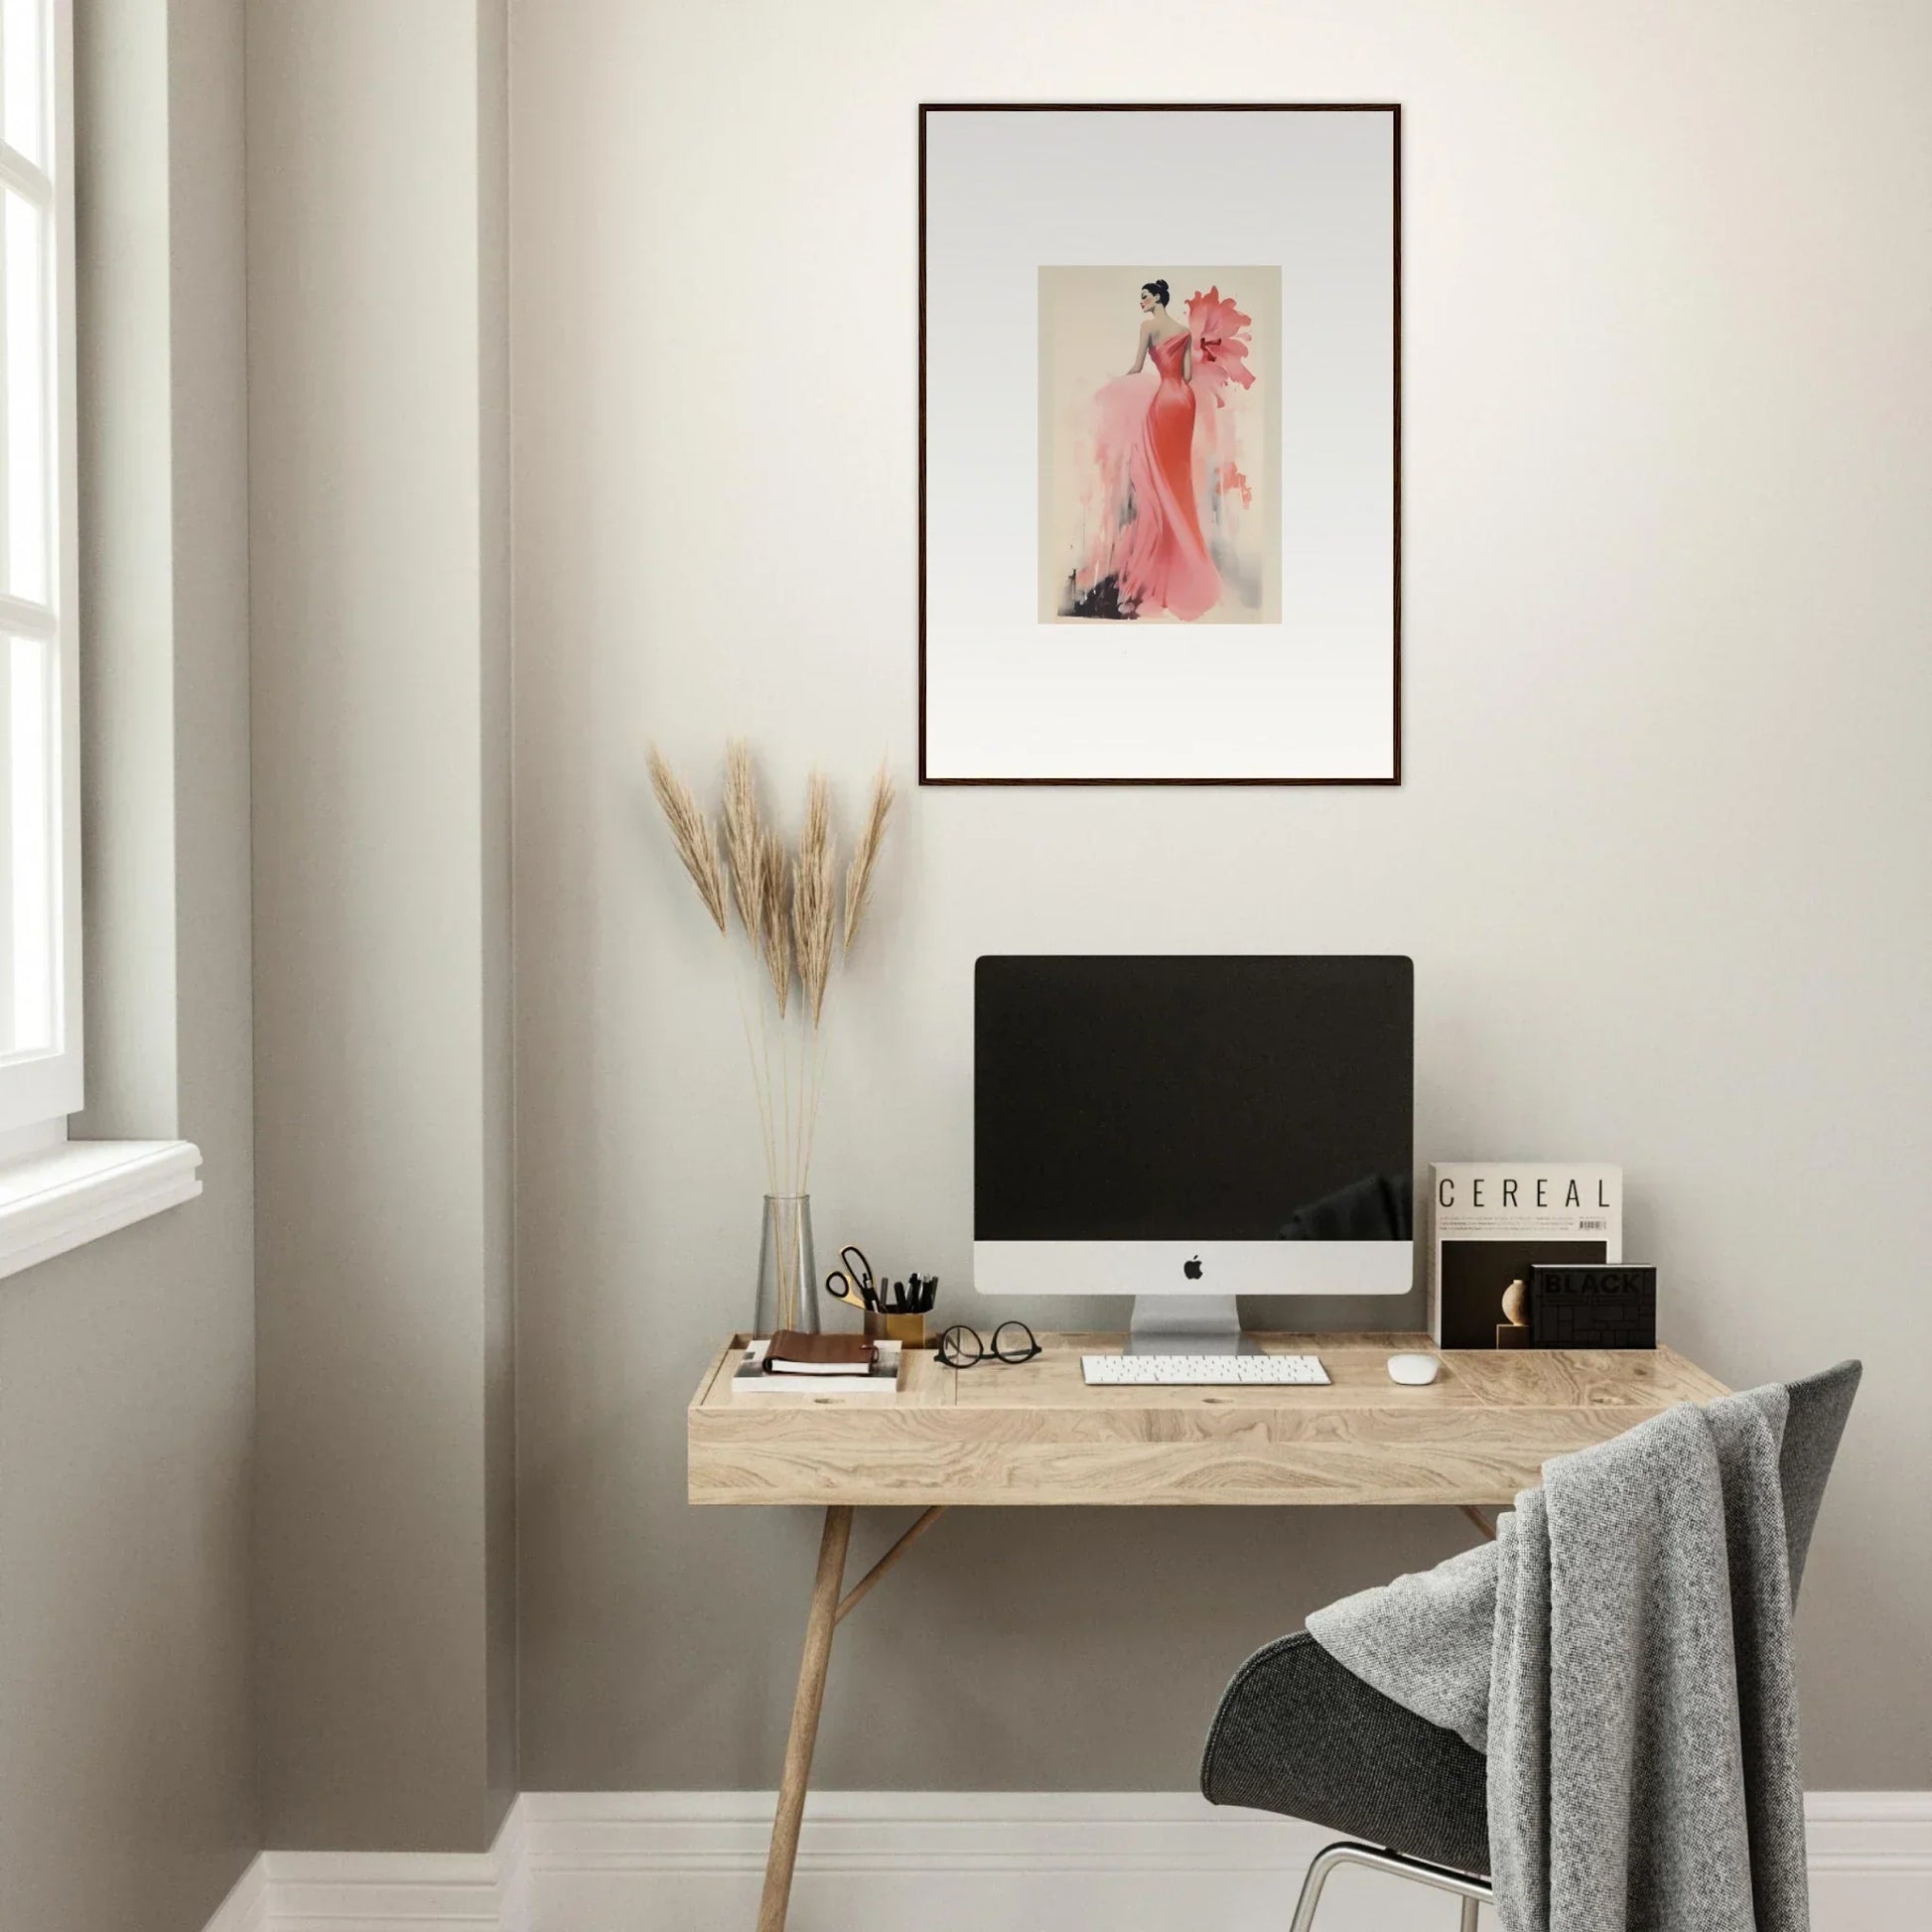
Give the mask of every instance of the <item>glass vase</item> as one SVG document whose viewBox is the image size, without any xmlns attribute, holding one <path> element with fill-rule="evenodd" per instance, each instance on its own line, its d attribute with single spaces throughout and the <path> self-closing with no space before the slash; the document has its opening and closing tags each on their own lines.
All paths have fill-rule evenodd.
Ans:
<svg viewBox="0 0 1932 1932">
<path fill-rule="evenodd" d="M 762 1229 L 754 1329 L 755 1336 L 768 1337 L 781 1328 L 813 1333 L 820 1331 L 819 1285 L 816 1273 L 809 1195 L 764 1196 Z"/>
</svg>

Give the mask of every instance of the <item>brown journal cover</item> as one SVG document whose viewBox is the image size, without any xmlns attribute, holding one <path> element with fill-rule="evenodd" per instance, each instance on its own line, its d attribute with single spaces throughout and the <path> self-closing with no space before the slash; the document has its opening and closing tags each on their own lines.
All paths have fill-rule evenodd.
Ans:
<svg viewBox="0 0 1932 1932">
<path fill-rule="evenodd" d="M 863 1334 L 808 1333 L 786 1329 L 777 1331 L 771 1338 L 765 1357 L 766 1372 L 785 1372 L 776 1365 L 783 1362 L 795 1362 L 813 1367 L 864 1370 L 874 1365 L 877 1354 L 875 1343 Z"/>
</svg>

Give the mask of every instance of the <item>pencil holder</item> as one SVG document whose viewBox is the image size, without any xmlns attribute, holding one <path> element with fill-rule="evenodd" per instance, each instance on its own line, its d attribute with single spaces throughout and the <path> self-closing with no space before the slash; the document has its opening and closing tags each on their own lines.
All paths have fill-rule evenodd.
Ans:
<svg viewBox="0 0 1932 1932">
<path fill-rule="evenodd" d="M 899 1314 L 872 1311 L 865 1314 L 865 1334 L 874 1339 L 893 1339 L 909 1348 L 922 1348 L 927 1344 L 924 1312 Z"/>
</svg>

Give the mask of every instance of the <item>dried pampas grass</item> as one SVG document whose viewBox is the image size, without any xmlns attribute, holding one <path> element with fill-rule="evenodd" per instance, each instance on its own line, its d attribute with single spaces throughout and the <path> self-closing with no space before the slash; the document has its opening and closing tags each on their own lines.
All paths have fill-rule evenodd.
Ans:
<svg viewBox="0 0 1932 1932">
<path fill-rule="evenodd" d="M 723 805 L 726 855 L 735 897 L 743 926 L 756 945 L 763 916 L 762 841 L 756 778 L 749 745 L 742 739 L 727 744 Z"/>
<path fill-rule="evenodd" d="M 839 858 L 829 782 L 816 769 L 808 780 L 799 839 L 794 854 L 762 811 L 752 751 L 743 739 L 726 746 L 722 806 L 723 834 L 654 747 L 649 754 L 649 779 L 679 856 L 716 927 L 728 937 L 730 908 L 735 902 L 752 954 L 751 996 L 758 1006 L 758 1039 L 754 1042 L 747 1011 L 746 1035 L 759 1089 L 770 1192 L 803 1192 L 823 1076 L 828 996 L 837 960 L 848 954 L 868 912 L 873 880 L 895 794 L 885 765 L 875 775 L 865 818 L 844 871 L 843 915 L 838 904 Z M 773 1011 L 778 1034 L 775 1063 L 770 1035 Z M 792 1090 L 794 1037 L 799 1083 Z"/>
<path fill-rule="evenodd" d="M 808 782 L 805 814 L 793 876 L 792 919 L 799 982 L 814 1028 L 820 1026 L 833 959 L 836 919 L 834 839 L 831 831 L 829 787 L 822 773 L 814 772 Z"/>
<path fill-rule="evenodd" d="M 781 840 L 767 826 L 760 833 L 759 878 L 762 887 L 759 942 L 780 1021 L 785 1018 L 789 1002 L 793 966 L 790 921 L 790 884 L 789 867 Z"/>
<path fill-rule="evenodd" d="M 866 820 L 846 872 L 843 945 L 849 953 L 869 907 L 872 878 L 895 796 L 894 785 L 883 761 L 875 776 Z"/>
<path fill-rule="evenodd" d="M 674 845 L 720 934 L 725 932 L 727 923 L 724 874 L 716 831 L 686 783 L 674 773 L 654 746 L 649 753 L 648 767 L 652 788 L 672 832 Z"/>
</svg>

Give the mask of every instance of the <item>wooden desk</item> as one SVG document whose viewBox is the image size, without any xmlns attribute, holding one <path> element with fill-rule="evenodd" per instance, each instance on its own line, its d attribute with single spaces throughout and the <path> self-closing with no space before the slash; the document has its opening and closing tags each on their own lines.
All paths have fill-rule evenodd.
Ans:
<svg viewBox="0 0 1932 1932">
<path fill-rule="evenodd" d="M 1725 1388 L 1673 1350 L 1446 1352 L 1438 1382 L 1416 1389 L 1391 1383 L 1384 1364 L 1392 1351 L 1436 1352 L 1422 1334 L 1264 1335 L 1264 1350 L 1316 1353 L 1332 1378 L 1329 1387 L 1087 1388 L 1079 1355 L 1120 1349 L 1120 1334 L 1040 1333 L 1043 1354 L 1030 1363 L 947 1370 L 927 1351 L 911 1352 L 897 1400 L 817 1396 L 733 1398 L 728 1380 L 747 1338 L 735 1335 L 712 1360 L 688 1409 L 688 1498 L 696 1505 L 817 1505 L 826 1513 L 758 1929 L 782 1932 L 834 1627 L 950 1506 L 1070 1506 L 1442 1505 L 1459 1508 L 1486 1536 L 1494 1533 L 1481 1507 L 1505 1505 L 1539 1481 L 1543 1460 L 1608 1439 L 1682 1401 L 1709 1402 Z M 906 1507 L 923 1511 L 863 1579 L 845 1590 L 844 1570 L 855 1507 Z"/>
</svg>

